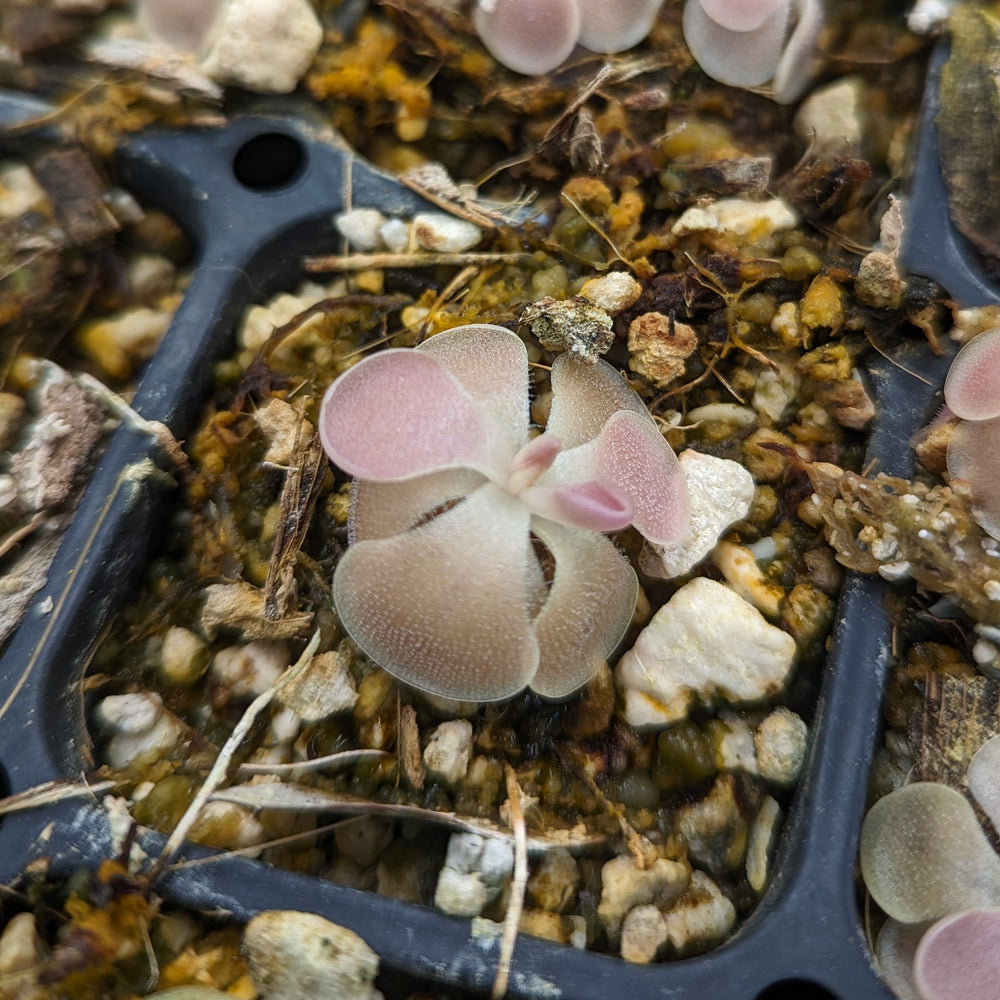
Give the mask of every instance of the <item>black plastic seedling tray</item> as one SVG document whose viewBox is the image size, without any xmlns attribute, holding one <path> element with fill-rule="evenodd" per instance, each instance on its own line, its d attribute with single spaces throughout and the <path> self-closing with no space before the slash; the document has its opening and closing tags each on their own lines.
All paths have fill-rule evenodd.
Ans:
<svg viewBox="0 0 1000 1000">
<path fill-rule="evenodd" d="M 731 941 L 702 957 L 646 967 L 521 936 L 514 953 L 509 996 L 541 999 L 602 1000 L 610 996 L 729 1000 L 891 1000 L 873 967 L 859 913 L 855 861 L 870 764 L 881 729 L 881 701 L 890 655 L 890 625 L 879 580 L 850 575 L 840 598 L 837 624 L 816 707 L 810 751 L 773 864 L 774 878 L 758 907 Z M 148 134 L 129 140 L 119 155 L 120 182 L 144 202 L 162 207 L 184 225 L 199 250 L 195 278 L 162 345 L 143 375 L 133 406 L 145 419 L 165 423 L 179 439 L 188 433 L 208 391 L 213 361 L 228 353 L 241 309 L 299 278 L 302 256 L 336 246 L 333 215 L 352 203 L 407 217 L 425 204 L 417 196 L 359 160 L 331 135 L 296 120 L 247 117 L 215 130 Z M 43 588 L 0 661 L 0 793 L 17 793 L 52 780 L 78 777 L 85 769 L 81 674 L 112 615 L 122 605 L 146 564 L 168 496 L 169 462 L 153 436 L 123 424 L 105 451 Z M 264 908 L 311 910 L 356 931 L 380 954 L 383 966 L 460 989 L 487 991 L 495 978 L 499 941 L 473 934 L 471 923 L 236 856 L 162 875 L 156 892 L 177 903 L 247 919 Z M 13 882 L 36 859 L 45 858 L 53 875 L 95 867 L 115 851 L 105 810 L 83 798 L 10 814 L 0 819 L 0 881 Z M 877 358 L 870 370 L 878 411 L 867 458 L 887 473 L 907 475 L 913 470 L 908 440 L 930 411 L 948 362 L 915 345 L 891 360 Z M 946 283 L 967 262 L 953 259 L 941 239 L 920 235 L 944 262 L 927 272 Z M 971 305 L 993 294 L 982 281 L 963 291 Z M 153 858 L 164 840 L 146 832 L 139 840 Z M 208 853 L 192 846 L 186 856 Z"/>
</svg>

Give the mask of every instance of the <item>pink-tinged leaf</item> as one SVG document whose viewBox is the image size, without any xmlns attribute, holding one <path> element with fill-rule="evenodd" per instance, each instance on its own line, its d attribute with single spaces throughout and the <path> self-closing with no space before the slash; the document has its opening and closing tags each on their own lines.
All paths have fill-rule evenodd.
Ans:
<svg viewBox="0 0 1000 1000">
<path fill-rule="evenodd" d="M 439 333 L 418 346 L 418 350 L 431 355 L 447 367 L 484 411 L 511 434 L 514 447 L 519 448 L 528 438 L 529 414 L 529 377 L 527 352 L 522 339 L 503 327 L 489 324 L 470 324 Z"/>
<path fill-rule="evenodd" d="M 747 32 L 761 27 L 768 18 L 773 16 L 781 5 L 788 6 L 789 0 L 699 0 L 706 15 L 723 27 L 735 32 Z"/>
<path fill-rule="evenodd" d="M 762 85 L 773 77 L 783 50 L 788 20 L 789 4 L 781 4 L 757 29 L 750 31 L 733 31 L 721 26 L 706 14 L 700 0 L 687 0 L 683 14 L 683 28 L 685 40 L 692 55 L 706 74 L 719 82 L 732 86 L 747 87 Z"/>
<path fill-rule="evenodd" d="M 321 407 L 319 429 L 324 448 L 336 465 L 358 478 L 385 481 L 402 480 L 444 468 L 466 466 L 490 473 L 510 459 L 499 446 L 497 429 L 447 367 L 431 356 L 417 350 L 393 349 L 371 356 L 342 374 L 327 391 Z"/>
<path fill-rule="evenodd" d="M 593 51 L 605 53 L 614 53 L 624 51 L 638 44 L 648 35 L 664 0 L 615 0 L 614 4 L 605 0 L 577 0 L 581 22 L 579 37 L 580 44 Z"/>
<path fill-rule="evenodd" d="M 603 360 L 589 362 L 570 352 L 565 352 L 554 359 L 551 375 L 553 398 L 546 430 L 560 439 L 564 450 L 572 449 L 596 437 L 611 416 L 622 409 L 632 411 L 653 424 L 645 405 L 620 374 Z"/>
<path fill-rule="evenodd" d="M 572 52 L 576 44 L 580 24 L 579 13 L 575 0 L 477 0 L 473 6 L 473 22 L 482 43 L 498 62 L 517 72 L 528 75 L 542 75 L 558 67 Z"/>
<path fill-rule="evenodd" d="M 358 542 L 343 555 L 334 575 L 334 602 L 345 630 L 372 659 L 401 680 L 418 689 L 451 699 L 486 702 L 509 698 L 530 683 L 538 667 L 538 648 L 531 619 L 540 601 L 540 577 L 529 537 L 527 508 L 489 482 L 459 504 L 424 525 L 392 537 Z"/>
<path fill-rule="evenodd" d="M 352 496 L 349 536 L 351 544 L 360 540 L 386 537 L 403 532 L 429 519 L 433 515 L 443 512 L 446 506 L 468 495 L 487 481 L 482 474 L 471 469 L 457 468 L 436 472 L 399 482 L 375 482 L 368 480 L 355 480 Z"/>
<path fill-rule="evenodd" d="M 879 974 L 896 996 L 897 1000 L 924 1000 L 918 992 L 914 981 L 913 968 L 914 955 L 921 938 L 929 925 L 925 923 L 905 924 L 890 918 L 884 923 L 877 937 L 874 952 Z"/>
<path fill-rule="evenodd" d="M 546 600 L 534 623 L 540 654 L 538 671 L 529 686 L 544 698 L 559 699 L 567 697 L 588 681 L 620 642 L 630 624 L 638 592 L 637 578 L 630 565 L 608 538 L 596 532 L 586 532 L 534 517 L 531 529 L 549 549 L 555 560 L 555 574 Z"/>
<path fill-rule="evenodd" d="M 963 419 L 979 421 L 1000 416 L 1000 328 L 994 328 L 978 335 L 964 346 L 954 358 L 945 382 L 944 393 L 946 404 L 952 412 Z"/>
<path fill-rule="evenodd" d="M 687 529 L 689 521 L 689 507 L 684 473 L 677 458 L 654 424 L 630 412 L 621 412 L 610 418 L 598 438 L 597 470 L 600 481 L 616 486 L 630 498 L 634 507 L 633 525 L 652 543 L 666 544 L 680 538 Z"/>
<path fill-rule="evenodd" d="M 561 449 L 561 443 L 557 437 L 548 433 L 543 433 L 525 444 L 514 457 L 506 488 L 514 495 L 518 495 L 531 486 L 552 464 Z"/>
<path fill-rule="evenodd" d="M 995 828 L 1000 830 L 1000 736 L 995 736 L 985 742 L 974 755 L 968 768 L 967 777 L 969 791 Z"/>
<path fill-rule="evenodd" d="M 914 956 L 914 980 L 922 1000 L 998 1000 L 1000 994 L 1000 909 L 966 911 L 950 915 L 933 924 L 923 935 Z"/>
<path fill-rule="evenodd" d="M 634 508 L 628 496 L 622 491 L 613 486 L 592 480 L 578 483 L 558 485 L 540 485 L 525 491 L 521 496 L 522 501 L 536 514 L 562 524 L 600 532 L 610 532 L 622 530 L 632 522 Z"/>
<path fill-rule="evenodd" d="M 949 441 L 947 457 L 948 472 L 951 477 L 965 480 L 969 485 L 973 503 L 973 514 L 983 530 L 995 538 L 1000 539 L 1000 417 L 987 420 L 962 420 L 955 427 Z"/>
</svg>

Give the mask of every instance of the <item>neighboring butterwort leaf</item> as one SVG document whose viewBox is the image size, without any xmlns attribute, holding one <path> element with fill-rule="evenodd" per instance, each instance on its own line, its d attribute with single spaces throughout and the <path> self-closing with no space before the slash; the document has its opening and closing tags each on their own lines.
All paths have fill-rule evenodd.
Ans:
<svg viewBox="0 0 1000 1000">
<path fill-rule="evenodd" d="M 639 585 L 634 571 L 610 540 L 596 532 L 586 532 L 536 517 L 531 522 L 532 529 L 555 557 L 555 573 L 547 599 L 534 622 L 540 655 L 538 672 L 531 683 L 532 689 L 544 697 L 558 699 L 568 696 L 589 680 L 599 663 L 610 655 L 628 628 L 635 605 Z"/>
<path fill-rule="evenodd" d="M 916 950 L 922 936 L 928 925 L 924 923 L 914 924 L 905 924 L 890 918 L 886 920 L 878 934 L 874 951 L 879 973 L 892 990 L 898 1000 L 925 1000 L 918 991 L 914 981 L 913 968 L 913 961 Z"/>
<path fill-rule="evenodd" d="M 990 909 L 955 913 L 936 922 L 923 934 L 914 957 L 914 980 L 922 1000 L 997 1000 L 1000 994 L 1000 910 Z"/>
<path fill-rule="evenodd" d="M 944 395 L 947 406 L 958 417 L 969 420 L 980 421 L 1000 416 L 1000 328 L 994 328 L 978 335 L 961 349 L 951 364 L 944 386 Z"/>
<path fill-rule="evenodd" d="M 1000 831 L 1000 736 L 994 736 L 985 742 L 974 755 L 969 765 L 967 773 L 969 791 L 995 828 Z"/>
<path fill-rule="evenodd" d="M 703 71 L 717 81 L 733 86 L 747 87 L 765 84 L 774 74 L 784 46 L 788 23 L 789 3 L 785 0 L 768 13 L 754 30 L 738 30 L 709 16 L 700 0 L 687 0 L 683 14 L 683 32 L 689 49 Z M 726 12 L 740 12 L 741 3 L 728 2 L 714 5 L 725 8 Z M 734 23 L 739 25 L 744 20 L 736 13 Z"/>
<path fill-rule="evenodd" d="M 958 911 L 1000 905 L 1000 860 L 982 831 L 971 804 L 961 793 L 941 783 L 919 782 L 898 788 L 875 803 L 866 815 L 861 832 L 859 855 L 863 880 L 874 900 L 889 916 L 906 923 L 934 920 Z"/>
<path fill-rule="evenodd" d="M 973 513 L 977 522 L 992 537 L 1000 539 L 1000 476 L 996 464 L 996 458 L 1000 453 L 1000 417 L 987 420 L 962 420 L 954 428 L 948 445 L 947 460 L 949 476 L 967 481 L 971 491 Z"/>
<path fill-rule="evenodd" d="M 400 535 L 355 543 L 340 560 L 334 576 L 334 600 L 344 628 L 369 656 L 395 676 L 424 691 L 457 700 L 494 701 L 512 696 L 531 682 L 539 662 L 532 617 L 539 603 L 537 563 L 529 541 L 527 508 L 489 482 L 454 507 L 425 524 Z"/>
</svg>

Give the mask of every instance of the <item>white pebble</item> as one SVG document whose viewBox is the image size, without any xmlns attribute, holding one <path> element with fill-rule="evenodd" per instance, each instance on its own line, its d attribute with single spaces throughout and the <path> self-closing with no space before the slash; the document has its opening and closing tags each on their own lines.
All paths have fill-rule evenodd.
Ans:
<svg viewBox="0 0 1000 1000">
<path fill-rule="evenodd" d="M 450 837 L 444 866 L 440 872 L 435 895 L 435 906 L 444 912 L 457 916 L 471 917 L 479 915 L 488 903 L 498 898 L 513 868 L 513 850 L 510 841 L 468 833 L 455 833 Z"/>
<path fill-rule="evenodd" d="M 381 230 L 386 222 L 385 216 L 378 210 L 373 208 L 356 208 L 340 214 L 335 218 L 335 226 L 342 236 L 348 240 L 354 250 L 367 253 L 378 249 L 381 243 Z"/>
<path fill-rule="evenodd" d="M 796 213 L 784 200 L 776 198 L 761 202 L 754 202 L 740 198 L 723 198 L 708 206 L 695 206 L 687 209 L 673 226 L 671 232 L 678 236 L 699 232 L 709 232 L 745 236 L 755 240 L 780 230 L 786 230 L 796 226 L 798 219 Z"/>
<path fill-rule="evenodd" d="M 810 147 L 810 152 L 819 157 L 845 155 L 862 148 L 864 131 L 862 119 L 867 92 L 864 80 L 858 76 L 847 76 L 815 89 L 803 101 L 794 119 L 795 133 Z"/>
<path fill-rule="evenodd" d="M 323 29 L 308 0 L 228 0 L 213 44 L 202 65 L 204 70 L 218 82 L 235 84 L 259 93 L 289 93 L 294 89 L 309 67 L 322 41 Z"/>
<path fill-rule="evenodd" d="M 797 780 L 803 766 L 808 746 L 808 729 L 805 723 L 796 713 L 785 707 L 778 707 L 761 721 L 754 736 L 754 742 L 758 766 L 761 776 L 767 781 L 782 788 L 790 788 Z"/>
<path fill-rule="evenodd" d="M 674 907 L 664 914 L 668 941 L 674 953 L 680 957 L 701 953 L 726 938 L 736 921 L 736 908 L 707 874 L 697 870 L 692 873 L 689 890 Z"/>
<path fill-rule="evenodd" d="M 164 632 L 160 652 L 160 672 L 167 683 L 182 684 L 192 684 L 202 676 L 207 668 L 210 658 L 208 650 L 203 640 L 191 630 L 178 626 L 171 626 Z"/>
<path fill-rule="evenodd" d="M 726 586 L 706 578 L 696 578 L 680 589 L 641 632 L 633 648 L 623 655 L 616 669 L 616 682 L 623 692 L 625 721 L 638 728 L 663 727 L 684 718 L 692 707 L 720 697 L 732 703 L 754 702 L 773 695 L 782 689 L 797 652 L 792 636 L 767 622 L 757 610 Z"/>
<path fill-rule="evenodd" d="M 97 707 L 95 718 L 102 729 L 113 734 L 108 746 L 107 761 L 113 767 L 124 767 L 141 757 L 151 759 L 161 755 L 176 746 L 184 732 L 182 726 L 164 707 L 158 695 L 144 692 L 138 692 L 120 695 L 112 695 L 103 699 Z"/>
<path fill-rule="evenodd" d="M 429 212 L 416 214 L 413 220 L 414 234 L 418 244 L 428 250 L 445 253 L 457 253 L 466 251 L 477 245 L 482 237 L 482 231 L 472 223 L 445 213 L 437 212 Z"/>
<path fill-rule="evenodd" d="M 393 253 L 404 253 L 410 248 L 410 229 L 407 223 L 397 217 L 388 220 L 380 227 L 379 234 L 386 248 Z"/>
<path fill-rule="evenodd" d="M 464 719 L 444 721 L 433 731 L 423 754 L 423 762 L 429 777 L 449 785 L 455 785 L 465 777 L 471 757 L 473 729 L 471 723 Z"/>
<path fill-rule="evenodd" d="M 283 643 L 267 640 L 258 640 L 242 646 L 227 647 L 217 652 L 212 662 L 211 678 L 237 696 L 256 696 L 270 689 L 290 663 L 289 652 Z"/>
<path fill-rule="evenodd" d="M 580 293 L 594 304 L 614 316 L 635 303 L 643 291 L 641 284 L 625 271 L 615 271 L 598 278 L 589 279 L 581 288 Z"/>
<path fill-rule="evenodd" d="M 617 939 L 626 914 L 635 907 L 646 904 L 669 905 L 685 891 L 689 883 L 690 870 L 686 864 L 668 859 L 658 858 L 648 868 L 640 868 L 630 855 L 622 855 L 612 859 L 604 864 L 601 871 L 602 892 L 598 910 L 598 916 L 611 938 Z"/>
<path fill-rule="evenodd" d="M 682 575 L 692 568 L 710 552 L 727 526 L 747 515 L 754 497 L 754 481 L 749 472 L 738 463 L 687 449 L 678 457 L 685 475 L 690 512 L 689 526 L 685 534 L 678 541 L 662 546 L 648 543 L 641 554 L 640 563 L 643 573 L 662 578 L 669 578 Z"/>
<path fill-rule="evenodd" d="M 358 697 L 353 679 L 348 670 L 348 657 L 332 650 L 315 655 L 305 672 L 289 683 L 280 693 L 281 701 L 295 711 L 300 718 L 307 722 L 315 722 L 340 712 L 352 711 Z"/>
</svg>

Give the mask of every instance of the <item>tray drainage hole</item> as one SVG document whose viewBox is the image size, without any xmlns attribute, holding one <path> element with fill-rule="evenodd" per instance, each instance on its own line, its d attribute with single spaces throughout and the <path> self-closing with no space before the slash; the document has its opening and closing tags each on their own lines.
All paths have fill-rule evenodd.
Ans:
<svg viewBox="0 0 1000 1000">
<path fill-rule="evenodd" d="M 246 188 L 259 191 L 271 191 L 288 185 L 297 179 L 302 172 L 306 161 L 306 149 L 298 139 L 283 133 L 271 132 L 258 135 L 243 144 L 236 153 L 233 162 L 233 173 L 237 181 Z"/>
<path fill-rule="evenodd" d="M 757 995 L 756 1000 L 839 1000 L 838 996 L 818 984 L 803 980 L 792 979 L 781 981 L 770 986 Z"/>
</svg>

